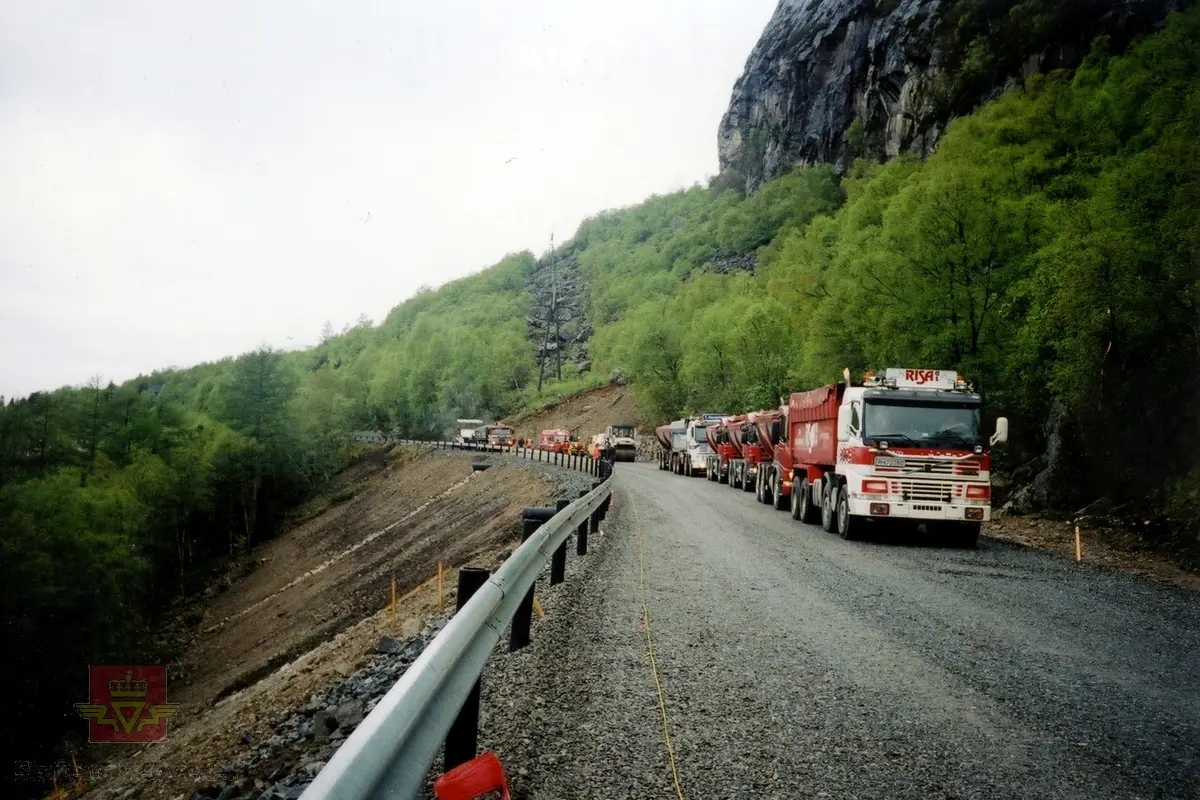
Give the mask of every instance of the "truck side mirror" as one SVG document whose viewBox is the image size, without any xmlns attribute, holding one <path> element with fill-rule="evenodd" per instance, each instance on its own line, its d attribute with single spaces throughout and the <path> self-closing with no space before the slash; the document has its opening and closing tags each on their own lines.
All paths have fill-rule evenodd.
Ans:
<svg viewBox="0 0 1200 800">
<path fill-rule="evenodd" d="M 779 443 L 780 439 L 780 425 L 779 420 L 773 420 L 770 424 L 770 429 L 771 444 L 774 445 Z"/>
<path fill-rule="evenodd" d="M 990 444 L 995 445 L 999 443 L 1007 442 L 1009 433 L 1009 426 L 1007 418 L 1003 417 L 999 417 L 996 421 L 996 430 L 990 439 Z"/>
</svg>

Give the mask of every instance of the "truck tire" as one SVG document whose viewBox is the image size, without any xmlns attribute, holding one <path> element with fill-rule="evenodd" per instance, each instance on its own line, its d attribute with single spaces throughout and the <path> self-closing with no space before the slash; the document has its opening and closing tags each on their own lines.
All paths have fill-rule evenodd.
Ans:
<svg viewBox="0 0 1200 800">
<path fill-rule="evenodd" d="M 788 506 L 788 498 L 783 495 L 782 474 L 776 471 L 774 478 L 771 495 L 773 502 L 773 508 L 778 511 L 786 510 Z"/>
<path fill-rule="evenodd" d="M 849 513 L 848 493 L 839 490 L 837 501 L 837 531 L 842 538 L 849 541 L 863 539 L 866 521 Z"/>
<path fill-rule="evenodd" d="M 729 484 L 729 470 L 727 466 L 725 473 L 721 474 L 719 470 L 718 471 L 717 482 L 721 484 Z"/>
<path fill-rule="evenodd" d="M 765 504 L 766 502 L 764 491 L 765 480 L 763 480 L 763 474 L 761 469 L 757 476 L 754 489 L 756 501 L 761 504 Z"/>
<path fill-rule="evenodd" d="M 980 532 L 981 524 L 977 522 L 972 523 L 962 523 L 958 525 L 958 529 L 954 538 L 955 546 L 962 549 L 976 549 Z"/>
<path fill-rule="evenodd" d="M 750 492 L 755 490 L 756 478 L 752 478 L 749 474 L 748 469 L 742 474 L 742 480 L 741 485 L 744 492 Z"/>
<path fill-rule="evenodd" d="M 834 491 L 831 482 L 827 480 L 822 483 L 824 488 L 821 494 L 821 527 L 825 532 L 832 533 L 836 531 L 836 510 L 833 505 L 834 498 L 833 497 Z"/>
<path fill-rule="evenodd" d="M 810 487 L 806 477 L 793 481 L 791 509 L 793 519 L 806 524 L 814 523 L 819 512 L 811 501 Z"/>
</svg>

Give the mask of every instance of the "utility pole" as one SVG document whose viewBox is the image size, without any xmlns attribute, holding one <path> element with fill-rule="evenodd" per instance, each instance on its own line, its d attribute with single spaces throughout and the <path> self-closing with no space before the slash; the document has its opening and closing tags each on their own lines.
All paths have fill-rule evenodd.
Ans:
<svg viewBox="0 0 1200 800">
<path fill-rule="evenodd" d="M 544 321 L 545 333 L 544 331 L 543 343 L 539 357 L 538 395 L 540 395 L 544 381 L 545 361 L 548 344 L 550 329 L 550 321 L 548 316 Z M 551 233 L 550 242 L 550 249 L 552 273 L 552 285 L 551 310 L 555 308 L 554 266 L 553 256 L 554 250 L 554 237 Z"/>
<path fill-rule="evenodd" d="M 552 279 L 553 283 L 552 302 L 552 311 L 554 318 L 555 327 L 556 379 L 561 382 L 562 378 L 561 371 L 561 352 L 560 321 L 557 302 L 558 294 L 557 263 L 556 252 L 552 249 Z"/>
</svg>

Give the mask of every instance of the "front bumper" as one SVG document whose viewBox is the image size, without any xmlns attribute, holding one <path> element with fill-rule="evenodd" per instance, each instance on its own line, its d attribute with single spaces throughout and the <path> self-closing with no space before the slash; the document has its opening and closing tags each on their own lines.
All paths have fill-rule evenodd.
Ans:
<svg viewBox="0 0 1200 800">
<path fill-rule="evenodd" d="M 942 503 L 923 501 L 907 501 L 896 499 L 896 496 L 852 494 L 848 498 L 850 514 L 857 516 L 883 518 L 896 518 L 918 520 L 945 521 L 980 522 L 990 520 L 991 510 L 990 504 Z M 871 514 L 871 505 L 885 503 L 888 507 L 888 514 Z M 972 509 L 972 517 L 968 518 L 967 509 Z"/>
</svg>

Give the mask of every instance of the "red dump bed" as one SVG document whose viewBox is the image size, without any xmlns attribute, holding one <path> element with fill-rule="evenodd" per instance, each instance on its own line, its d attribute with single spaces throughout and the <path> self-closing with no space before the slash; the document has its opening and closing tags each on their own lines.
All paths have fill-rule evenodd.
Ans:
<svg viewBox="0 0 1200 800">
<path fill-rule="evenodd" d="M 720 423 L 716 425 L 710 425 L 705 428 L 706 438 L 713 453 L 719 452 L 719 444 L 717 439 L 717 435 L 721 427 Z"/>
<path fill-rule="evenodd" d="M 841 383 L 821 387 L 813 390 L 791 394 L 788 403 L 789 442 L 794 464 L 832 465 L 836 463 L 837 441 L 837 416 L 846 385 Z"/>
<path fill-rule="evenodd" d="M 742 430 L 746 424 L 746 417 L 742 415 L 732 417 L 724 422 L 727 432 L 728 446 L 731 447 L 730 459 L 738 459 L 742 457 L 742 449 L 741 434 Z"/>
<path fill-rule="evenodd" d="M 655 435 L 661 446 L 669 452 L 672 448 L 671 425 L 664 425 L 655 429 Z"/>
<path fill-rule="evenodd" d="M 771 422 L 782 417 L 782 412 L 777 409 L 754 412 L 751 417 L 757 429 L 758 437 L 758 445 L 762 450 L 766 461 L 773 460 L 774 452 L 771 441 L 770 426 Z"/>
<path fill-rule="evenodd" d="M 717 425 L 712 425 L 706 428 L 706 435 L 710 448 L 725 461 L 739 458 L 741 454 L 740 430 L 745 420 L 745 416 L 739 415 L 722 419 Z"/>
</svg>

